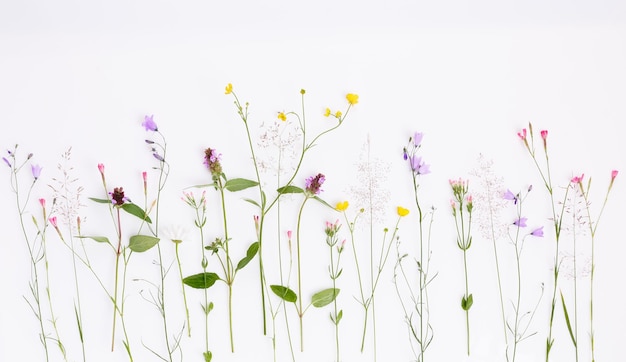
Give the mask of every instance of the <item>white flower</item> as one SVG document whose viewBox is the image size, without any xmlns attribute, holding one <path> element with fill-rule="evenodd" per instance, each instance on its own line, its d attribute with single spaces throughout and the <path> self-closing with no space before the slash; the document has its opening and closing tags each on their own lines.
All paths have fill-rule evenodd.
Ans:
<svg viewBox="0 0 626 362">
<path fill-rule="evenodd" d="M 181 225 L 169 225 L 162 229 L 163 236 L 168 239 L 177 244 L 180 243 L 187 238 L 188 233 L 188 229 Z"/>
</svg>

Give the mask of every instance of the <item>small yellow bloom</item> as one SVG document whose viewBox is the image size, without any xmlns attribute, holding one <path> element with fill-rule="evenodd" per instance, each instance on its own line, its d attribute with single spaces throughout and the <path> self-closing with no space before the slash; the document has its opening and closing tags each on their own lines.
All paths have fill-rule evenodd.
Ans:
<svg viewBox="0 0 626 362">
<path fill-rule="evenodd" d="M 301 95 L 304 95 L 306 93 L 305 89 L 301 89 L 300 91 Z"/>
<path fill-rule="evenodd" d="M 287 118 L 284 112 L 279 112 L 277 117 L 282 121 L 283 121 L 283 122 L 287 120 Z"/>
<path fill-rule="evenodd" d="M 326 108 L 324 114 L 325 117 L 329 117 L 331 113 L 331 112 L 330 108 Z"/>
<path fill-rule="evenodd" d="M 398 206 L 397 209 L 397 214 L 401 217 L 403 217 L 409 214 L 409 210 L 400 206 Z"/>
<path fill-rule="evenodd" d="M 356 94 L 355 94 L 350 93 L 346 95 L 346 98 L 350 105 L 354 105 L 358 103 L 358 98 L 360 97 Z"/>
<path fill-rule="evenodd" d="M 228 83 L 226 87 L 225 88 L 225 94 L 231 94 L 232 92 L 233 87 L 231 83 Z"/>
<path fill-rule="evenodd" d="M 336 204 L 336 210 L 339 211 L 345 211 L 349 206 L 349 205 L 348 201 L 343 201 Z"/>
<path fill-rule="evenodd" d="M 336 119 L 337 118 L 341 118 L 342 114 L 342 113 L 341 111 L 337 111 L 335 114 Z"/>
</svg>

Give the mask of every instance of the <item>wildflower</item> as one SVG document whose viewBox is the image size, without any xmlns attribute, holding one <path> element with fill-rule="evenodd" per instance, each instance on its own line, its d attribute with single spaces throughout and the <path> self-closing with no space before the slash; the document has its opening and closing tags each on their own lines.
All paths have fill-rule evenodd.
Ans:
<svg viewBox="0 0 626 362">
<path fill-rule="evenodd" d="M 340 229 L 339 220 L 336 220 L 335 223 L 333 223 L 326 221 L 325 233 L 328 237 L 332 238 L 339 230 Z"/>
<path fill-rule="evenodd" d="M 159 130 L 158 129 L 157 125 L 154 121 L 153 119 L 153 115 L 147 116 L 147 114 L 144 118 L 144 122 L 143 120 L 142 125 L 144 127 L 146 131 L 151 131 L 155 132 Z"/>
<path fill-rule="evenodd" d="M 544 235 L 543 229 L 544 227 L 542 225 L 541 227 L 534 229 L 530 234 L 530 235 L 538 237 L 543 237 Z"/>
<path fill-rule="evenodd" d="M 523 217 L 521 217 L 519 218 L 513 222 L 513 225 L 515 225 L 519 227 L 525 227 L 528 225 L 526 224 L 527 218 Z"/>
<path fill-rule="evenodd" d="M 40 176 L 42 168 L 38 165 L 36 164 L 32 164 L 31 167 L 32 174 L 34 178 L 34 180 L 37 180 Z"/>
<path fill-rule="evenodd" d="M 277 118 L 284 122 L 288 119 L 287 118 L 284 112 L 279 112 L 277 117 L 279 117 Z"/>
<path fill-rule="evenodd" d="M 337 248 L 338 253 L 342 253 L 345 247 L 346 239 L 344 239 Z"/>
<path fill-rule="evenodd" d="M 325 176 L 320 173 L 315 176 L 308 177 L 305 181 L 305 186 L 307 193 L 311 195 L 315 195 L 319 194 L 322 190 L 321 191 L 321 187 L 325 180 Z"/>
<path fill-rule="evenodd" d="M 416 147 L 420 147 L 424 134 L 421 132 L 415 132 L 414 136 L 413 136 L 412 140 L 415 146 Z"/>
<path fill-rule="evenodd" d="M 409 213 L 409 209 L 407 209 L 401 206 L 397 206 L 397 214 L 401 217 L 407 216 Z"/>
<path fill-rule="evenodd" d="M 290 241 L 292 238 L 292 230 L 288 230 L 287 232 L 287 236 Z"/>
<path fill-rule="evenodd" d="M 354 105 L 358 103 L 358 100 L 359 96 L 355 94 L 350 93 L 346 95 L 346 98 L 350 105 Z"/>
<path fill-rule="evenodd" d="M 212 174 L 214 180 L 218 180 L 222 172 L 222 167 L 220 162 L 221 154 L 218 154 L 215 149 L 207 148 L 205 151 L 205 158 L 204 163 Z"/>
<path fill-rule="evenodd" d="M 129 201 L 127 197 L 125 197 L 124 192 L 122 187 L 116 187 L 118 188 L 114 188 L 114 191 L 109 193 L 111 197 L 111 203 L 119 207 L 123 205 L 125 202 Z"/>
<path fill-rule="evenodd" d="M 341 201 L 343 202 L 338 202 L 335 207 L 337 211 L 344 211 L 348 208 L 349 204 L 348 201 Z"/>
<path fill-rule="evenodd" d="M 584 174 L 579 175 L 581 176 L 575 176 L 571 179 L 571 183 L 577 184 L 581 184 L 584 177 Z"/>
<path fill-rule="evenodd" d="M 188 232 L 186 228 L 182 226 L 178 225 L 170 225 L 163 229 L 163 234 L 174 243 L 176 244 L 180 244 L 183 240 L 187 238 L 187 234 Z"/>
<path fill-rule="evenodd" d="M 227 95 L 232 93 L 233 87 L 231 83 L 228 83 L 226 87 L 225 88 L 225 94 L 227 94 Z"/>
<path fill-rule="evenodd" d="M 472 195 L 468 195 L 466 199 L 466 204 L 467 210 L 470 214 L 472 212 L 473 208 L 473 199 Z"/>
<path fill-rule="evenodd" d="M 429 165 L 428 165 L 423 162 L 421 157 L 414 155 L 410 157 L 410 165 L 413 172 L 418 175 L 424 175 L 430 173 Z"/>
<path fill-rule="evenodd" d="M 522 129 L 522 131 L 517 133 L 518 137 L 522 140 L 526 142 L 527 132 L 526 128 Z"/>
<path fill-rule="evenodd" d="M 97 166 L 99 171 L 101 174 L 104 179 L 104 168 L 105 166 L 101 163 L 100 162 Z"/>
<path fill-rule="evenodd" d="M 506 189 L 508 190 L 504 193 L 503 198 L 507 200 L 512 200 L 516 205 L 518 198 L 518 196 L 514 194 L 508 189 Z"/>
<path fill-rule="evenodd" d="M 301 89 L 300 92 L 301 95 L 304 95 L 306 93 L 305 89 Z"/>
<path fill-rule="evenodd" d="M 51 217 L 48 220 L 53 227 L 56 228 L 58 227 L 57 221 L 57 217 L 55 216 Z"/>
<path fill-rule="evenodd" d="M 546 130 L 541 130 L 540 132 L 542 140 L 543 140 L 543 145 L 545 151 L 547 148 L 547 141 L 548 131 Z"/>
<path fill-rule="evenodd" d="M 253 217 L 257 239 L 259 236 L 260 225 L 259 223 L 260 217 L 258 215 L 254 215 Z"/>
<path fill-rule="evenodd" d="M 618 170 L 613 170 L 611 173 L 611 182 L 613 182 L 615 178 L 616 178 L 618 174 Z"/>
<path fill-rule="evenodd" d="M 45 210 L 46 202 L 44 198 L 40 198 L 39 201 L 39 202 L 43 209 L 44 208 Z"/>
<path fill-rule="evenodd" d="M 331 112 L 330 108 L 326 108 L 324 113 L 324 117 L 329 117 L 331 113 Z"/>
<path fill-rule="evenodd" d="M 342 113 L 341 111 L 337 111 L 335 114 L 336 119 L 337 118 L 341 118 L 342 114 Z"/>
<path fill-rule="evenodd" d="M 10 167 L 12 167 L 11 163 L 9 161 L 6 157 L 2 157 L 3 161 Z"/>
</svg>

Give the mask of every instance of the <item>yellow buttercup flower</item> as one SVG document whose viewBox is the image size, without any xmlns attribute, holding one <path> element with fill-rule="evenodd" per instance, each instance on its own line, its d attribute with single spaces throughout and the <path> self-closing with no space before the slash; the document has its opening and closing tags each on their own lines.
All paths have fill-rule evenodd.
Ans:
<svg viewBox="0 0 626 362">
<path fill-rule="evenodd" d="M 231 94 L 232 92 L 233 87 L 231 83 L 228 83 L 226 87 L 225 88 L 225 94 Z"/>
<path fill-rule="evenodd" d="M 277 117 L 282 121 L 283 121 L 283 122 L 287 120 L 287 118 L 284 112 L 279 112 Z"/>
<path fill-rule="evenodd" d="M 342 114 L 342 113 L 341 111 L 337 111 L 335 114 L 336 119 L 337 118 L 341 118 Z"/>
<path fill-rule="evenodd" d="M 358 98 L 360 97 L 356 94 L 355 94 L 350 93 L 346 95 L 346 98 L 350 105 L 354 105 L 358 103 Z"/>
<path fill-rule="evenodd" d="M 331 112 L 330 108 L 326 108 L 324 114 L 325 117 L 329 117 L 331 113 Z"/>
<path fill-rule="evenodd" d="M 397 214 L 401 217 L 403 217 L 409 214 L 409 210 L 400 206 L 398 206 L 397 209 Z"/>
<path fill-rule="evenodd" d="M 336 205 L 336 210 L 339 211 L 345 211 L 349 206 L 349 205 L 348 201 L 341 201 L 343 202 L 338 202 Z"/>
</svg>

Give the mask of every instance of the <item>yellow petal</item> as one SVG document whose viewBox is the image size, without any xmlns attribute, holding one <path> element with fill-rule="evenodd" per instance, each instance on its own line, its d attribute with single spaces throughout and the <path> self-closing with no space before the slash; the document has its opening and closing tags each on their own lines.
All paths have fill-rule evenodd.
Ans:
<svg viewBox="0 0 626 362">
<path fill-rule="evenodd" d="M 278 119 L 279 119 L 284 122 L 287 118 L 284 112 L 279 112 L 278 115 Z"/>
<path fill-rule="evenodd" d="M 350 93 L 346 95 L 346 98 L 350 105 L 354 105 L 358 103 L 358 98 L 360 97 L 356 94 L 355 94 Z"/>
<path fill-rule="evenodd" d="M 341 201 L 343 202 L 338 202 L 336 205 L 336 210 L 341 211 L 345 211 L 349 206 L 349 205 L 348 201 Z"/>
<path fill-rule="evenodd" d="M 403 217 L 409 214 L 409 210 L 400 206 L 398 206 L 397 209 L 397 214 L 401 217 Z"/>
<path fill-rule="evenodd" d="M 326 108 L 324 114 L 325 117 L 329 117 L 331 113 L 331 112 L 330 108 Z"/>
<path fill-rule="evenodd" d="M 226 87 L 225 88 L 225 94 L 231 94 L 232 92 L 233 87 L 231 83 L 228 83 Z"/>
</svg>

